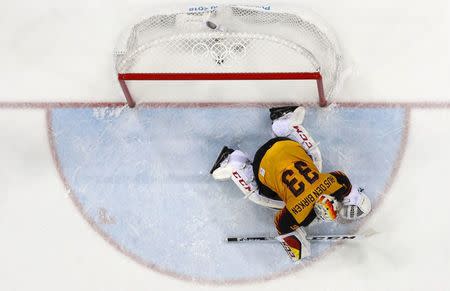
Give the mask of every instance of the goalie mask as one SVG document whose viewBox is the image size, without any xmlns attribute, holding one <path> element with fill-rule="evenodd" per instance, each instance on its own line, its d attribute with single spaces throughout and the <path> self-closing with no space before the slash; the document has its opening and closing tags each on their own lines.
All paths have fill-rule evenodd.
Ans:
<svg viewBox="0 0 450 291">
<path fill-rule="evenodd" d="M 370 200 L 367 195 L 364 194 L 364 189 L 361 187 L 353 187 L 350 193 L 343 199 L 342 207 L 339 211 L 340 216 L 345 219 L 350 220 L 354 220 L 362 218 L 366 216 L 371 210 L 371 204 Z"/>
</svg>

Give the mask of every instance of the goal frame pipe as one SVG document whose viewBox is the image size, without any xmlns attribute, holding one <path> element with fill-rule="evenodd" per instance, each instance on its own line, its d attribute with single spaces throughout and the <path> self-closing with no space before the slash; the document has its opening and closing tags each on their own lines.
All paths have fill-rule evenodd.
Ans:
<svg viewBox="0 0 450 291">
<path fill-rule="evenodd" d="M 158 81 L 199 81 L 204 80 L 208 81 L 225 80 L 300 80 L 316 80 L 319 98 L 319 104 L 322 108 L 327 105 L 327 102 L 324 91 L 322 76 L 319 72 L 260 72 L 258 73 L 118 73 L 118 79 L 121 87 L 127 101 L 128 106 L 132 108 L 135 107 L 136 103 L 132 96 L 126 83 L 126 81 L 137 81 L 141 80 Z"/>
</svg>

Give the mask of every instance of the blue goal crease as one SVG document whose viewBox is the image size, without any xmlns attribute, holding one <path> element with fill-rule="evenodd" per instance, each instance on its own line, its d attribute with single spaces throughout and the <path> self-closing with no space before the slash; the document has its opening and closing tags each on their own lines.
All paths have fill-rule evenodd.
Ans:
<svg viewBox="0 0 450 291">
<path fill-rule="evenodd" d="M 156 265 L 158 269 L 197 279 L 216 280 L 236 280 L 266 277 L 285 272 L 293 268 L 283 249 L 275 244 L 228 245 L 223 241 L 227 235 L 275 233 L 272 220 L 274 212 L 242 199 L 242 193 L 230 182 L 216 182 L 209 176 L 209 170 L 223 145 L 240 149 L 252 156 L 261 144 L 271 137 L 271 123 L 267 109 L 255 107 L 239 108 L 145 108 L 119 110 L 115 108 L 64 108 L 51 110 L 52 131 L 55 148 L 62 172 L 88 219 L 93 222 L 118 245 L 150 265 Z M 320 144 L 325 171 L 342 170 L 348 174 L 353 184 L 363 185 L 372 200 L 376 203 L 391 178 L 402 144 L 406 114 L 404 108 L 337 108 L 330 110 L 309 108 L 303 125 Z M 357 230 L 358 224 L 327 224 L 313 229 L 315 233 L 350 232 Z M 313 244 L 313 256 L 318 256 L 331 249 L 331 244 Z"/>
</svg>

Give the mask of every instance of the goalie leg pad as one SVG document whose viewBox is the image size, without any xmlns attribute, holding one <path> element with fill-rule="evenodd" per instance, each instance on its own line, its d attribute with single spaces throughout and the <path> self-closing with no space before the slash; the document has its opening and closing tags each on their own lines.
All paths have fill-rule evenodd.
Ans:
<svg viewBox="0 0 450 291">
<path fill-rule="evenodd" d="M 252 165 L 247 155 L 241 151 L 235 150 L 228 155 L 220 162 L 220 166 L 216 168 L 212 171 L 212 175 L 215 180 L 224 181 L 230 179 L 233 181 L 244 194 L 244 197 L 255 203 L 264 207 L 267 207 L 275 209 L 280 209 L 284 207 L 284 202 L 282 201 L 271 199 L 260 194 L 257 184 L 254 177 L 254 173 Z"/>
<path fill-rule="evenodd" d="M 244 168 L 246 164 L 251 163 L 247 155 L 241 151 L 228 149 L 227 147 L 224 147 L 211 171 L 212 175 L 215 180 L 224 181 L 230 179 L 232 176 L 233 170 L 236 169 Z M 226 152 L 226 150 L 232 150 L 230 151 Z"/>
<path fill-rule="evenodd" d="M 231 180 L 237 185 L 240 190 L 244 193 L 245 197 L 249 197 L 255 193 L 257 190 L 258 192 L 258 187 L 255 180 L 254 181 L 253 170 L 251 164 L 246 164 L 241 168 L 232 168 Z"/>
<path fill-rule="evenodd" d="M 277 210 L 284 208 L 285 204 L 283 201 L 279 200 L 274 200 L 260 194 L 258 188 L 258 191 L 255 191 L 251 194 L 246 197 L 249 200 L 255 203 L 264 207 L 271 208 Z"/>
<path fill-rule="evenodd" d="M 298 107 L 295 111 L 291 112 L 273 121 L 272 130 L 275 136 L 280 137 L 286 137 L 299 143 L 305 149 L 308 154 L 312 159 L 319 171 L 322 171 L 322 159 L 320 150 L 317 143 L 303 126 L 301 125 L 303 121 L 305 113 L 305 109 L 302 107 Z"/>
<path fill-rule="evenodd" d="M 244 194 L 244 198 L 264 207 L 275 209 L 281 209 L 285 205 L 283 201 L 271 199 L 260 194 L 259 189 L 256 182 L 254 178 L 254 174 L 252 164 L 246 163 L 243 167 L 232 170 L 231 180 L 233 181 Z"/>
<path fill-rule="evenodd" d="M 319 171 L 322 171 L 322 159 L 320 150 L 317 143 L 302 125 L 296 124 L 291 124 L 291 132 L 287 137 L 300 143 L 305 150 L 312 159 Z"/>
<path fill-rule="evenodd" d="M 247 197 L 254 193 L 258 188 L 255 180 L 252 166 L 250 160 L 246 154 L 239 150 L 236 150 L 231 153 L 221 162 L 219 167 L 212 171 L 212 175 L 214 179 L 221 181 L 231 179 L 238 187 L 244 194 Z"/>
</svg>

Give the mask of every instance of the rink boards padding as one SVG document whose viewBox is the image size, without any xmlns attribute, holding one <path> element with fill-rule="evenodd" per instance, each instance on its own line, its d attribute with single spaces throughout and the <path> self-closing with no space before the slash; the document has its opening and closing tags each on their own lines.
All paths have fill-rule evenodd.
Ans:
<svg viewBox="0 0 450 291">
<path fill-rule="evenodd" d="M 225 237 L 232 235 L 259 235 L 274 234 L 273 211 L 259 207 L 246 200 L 232 182 L 215 182 L 208 173 L 223 145 L 243 150 L 252 156 L 259 147 L 271 137 L 269 110 L 264 106 L 233 107 L 216 105 L 207 107 L 179 106 L 140 107 L 133 109 L 121 107 L 75 108 L 58 108 L 49 110 L 49 133 L 57 166 L 73 200 L 89 223 L 106 239 L 118 249 L 140 263 L 167 274 L 182 278 L 210 282 L 239 282 L 271 278 L 303 268 L 334 248 L 335 243 L 314 243 L 312 249 L 314 257 L 294 267 L 280 245 L 267 243 L 238 245 L 226 244 Z M 373 203 L 373 214 L 392 181 L 398 168 L 408 130 L 408 108 L 395 107 L 349 107 L 307 108 L 304 125 L 320 145 L 325 171 L 342 170 L 348 174 L 353 184 L 364 186 Z M 346 233 L 356 232 L 364 221 L 358 223 L 322 225 L 309 230 L 313 234 Z"/>
</svg>

